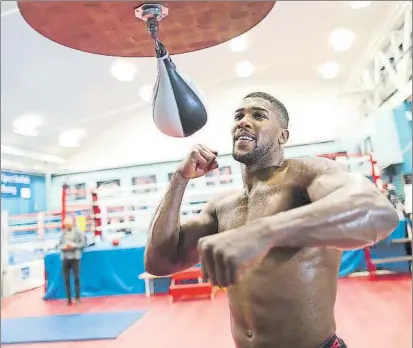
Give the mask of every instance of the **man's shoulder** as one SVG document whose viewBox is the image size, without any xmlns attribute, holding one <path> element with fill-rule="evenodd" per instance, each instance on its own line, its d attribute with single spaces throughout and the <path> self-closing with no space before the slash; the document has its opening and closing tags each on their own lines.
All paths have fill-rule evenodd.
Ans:
<svg viewBox="0 0 413 348">
<path fill-rule="evenodd" d="M 290 166 L 292 166 L 304 173 L 313 174 L 326 174 L 330 173 L 332 174 L 347 171 L 347 166 L 339 162 L 323 157 L 318 157 L 315 156 L 311 157 L 303 157 L 289 160 L 290 162 Z"/>
<path fill-rule="evenodd" d="M 295 185 L 298 184 L 303 187 L 307 187 L 317 178 L 321 176 L 328 175 L 346 174 L 348 168 L 342 165 L 342 164 L 330 159 L 321 157 L 317 157 L 304 157 L 292 159 L 288 160 L 289 177 Z"/>
</svg>

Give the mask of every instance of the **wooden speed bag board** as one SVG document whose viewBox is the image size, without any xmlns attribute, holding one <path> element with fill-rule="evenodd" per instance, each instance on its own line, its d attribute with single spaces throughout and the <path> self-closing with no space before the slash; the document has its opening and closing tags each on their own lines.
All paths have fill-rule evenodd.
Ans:
<svg viewBox="0 0 413 348">
<path fill-rule="evenodd" d="M 47 38 L 61 45 L 85 52 L 109 56 L 130 57 L 149 57 L 154 56 L 154 46 L 147 31 L 146 23 L 135 17 L 135 9 L 144 3 L 137 1 L 30 1 L 19 0 L 18 5 L 21 13 L 26 22 L 36 31 Z M 229 2 L 209 1 L 166 1 L 160 3 L 168 6 L 169 14 L 159 24 L 159 38 L 171 54 L 180 54 L 199 50 L 223 43 L 248 31 L 259 23 L 265 18 L 275 5 L 275 1 L 235 1 Z"/>
</svg>

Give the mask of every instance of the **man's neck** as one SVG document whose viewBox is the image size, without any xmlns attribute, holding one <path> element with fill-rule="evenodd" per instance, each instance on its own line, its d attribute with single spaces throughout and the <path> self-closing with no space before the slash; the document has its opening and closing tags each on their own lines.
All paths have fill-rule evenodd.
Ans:
<svg viewBox="0 0 413 348">
<path fill-rule="evenodd" d="M 283 150 L 281 149 L 273 157 L 251 166 L 242 165 L 242 176 L 244 184 L 248 191 L 249 192 L 257 185 L 261 183 L 266 182 L 273 177 L 276 172 L 283 167 L 285 161 L 284 154 Z"/>
</svg>

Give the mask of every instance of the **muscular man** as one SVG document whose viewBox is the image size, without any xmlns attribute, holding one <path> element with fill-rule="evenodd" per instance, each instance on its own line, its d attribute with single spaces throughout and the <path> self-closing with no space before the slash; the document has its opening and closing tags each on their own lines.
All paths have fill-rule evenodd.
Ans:
<svg viewBox="0 0 413 348">
<path fill-rule="evenodd" d="M 180 205 L 188 180 L 204 175 L 218 166 L 216 159 L 217 153 L 202 145 L 196 146 L 175 173 L 151 224 L 145 258 L 148 273 L 163 276 L 185 269 L 201 261 L 204 274 L 212 284 L 228 288 L 233 338 L 238 348 L 294 348 L 345 347 L 344 342 L 335 336 L 336 326 L 334 314 L 341 249 L 356 249 L 371 245 L 384 238 L 396 228 L 399 218 L 391 204 L 367 178 L 349 173 L 335 162 L 322 158 L 285 159 L 283 148 L 289 137 L 287 110 L 280 101 L 264 93 L 253 93 L 246 96 L 235 113 L 232 130 L 234 159 L 241 163 L 244 188 L 211 199 L 201 214 L 191 221 L 181 224 L 179 217 Z M 308 131 L 318 131 L 316 126 Z"/>
</svg>

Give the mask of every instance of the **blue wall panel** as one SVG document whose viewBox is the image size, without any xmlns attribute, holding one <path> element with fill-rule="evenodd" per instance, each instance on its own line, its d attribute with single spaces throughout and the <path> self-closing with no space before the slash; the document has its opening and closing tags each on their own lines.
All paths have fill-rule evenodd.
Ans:
<svg viewBox="0 0 413 348">
<path fill-rule="evenodd" d="M 11 215 L 31 213 L 46 210 L 46 196 L 45 177 L 40 175 L 36 175 L 21 173 L 1 171 L 2 181 L 1 209 L 2 211 L 6 210 Z M 20 189 L 26 190 L 29 189 L 30 197 L 26 198 L 24 194 L 20 195 Z M 15 177 L 18 177 L 20 182 L 24 182 L 26 183 L 12 182 Z"/>
</svg>

